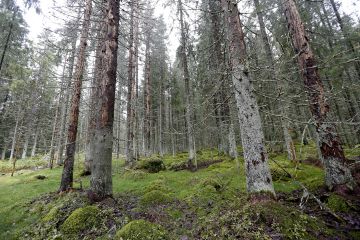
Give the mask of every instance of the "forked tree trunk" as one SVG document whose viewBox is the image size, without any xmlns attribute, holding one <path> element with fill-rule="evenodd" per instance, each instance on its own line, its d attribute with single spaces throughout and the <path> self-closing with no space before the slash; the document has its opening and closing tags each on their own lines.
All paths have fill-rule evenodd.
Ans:
<svg viewBox="0 0 360 240">
<path fill-rule="evenodd" d="M 324 94 L 324 90 L 322 81 L 320 77 L 314 55 L 310 46 L 301 17 L 293 0 L 283 0 L 288 27 L 291 36 L 294 49 L 298 59 L 299 68 L 301 72 L 308 95 L 311 112 L 316 124 L 316 129 L 318 136 L 318 143 L 325 169 L 325 183 L 329 189 L 340 187 L 342 185 L 347 185 L 352 186 L 354 182 L 350 172 L 345 163 L 345 158 L 343 149 L 335 127 L 329 118 L 329 106 L 326 101 Z"/>
<path fill-rule="evenodd" d="M 232 77 L 237 104 L 239 121 L 240 122 L 242 143 L 244 153 L 246 174 L 247 190 L 249 193 L 268 192 L 275 194 L 268 164 L 268 158 L 264 143 L 264 136 L 262 128 L 259 110 L 253 91 L 250 75 L 246 65 L 246 61 L 247 55 L 242 27 L 236 2 L 229 0 L 222 0 L 223 8 L 225 12 L 225 22 L 227 25 L 227 31 L 229 43 L 232 68 Z"/>
<path fill-rule="evenodd" d="M 85 52 L 87 45 L 87 41 L 89 32 L 90 24 L 90 18 L 92 10 L 92 0 L 86 0 L 86 4 L 84 13 L 84 17 L 81 34 L 79 50 L 76 67 L 74 74 L 74 90 L 71 103 L 70 114 L 70 118 L 68 130 L 68 142 L 66 148 L 66 157 L 64 163 L 64 167 L 59 191 L 61 192 L 66 191 L 72 188 L 73 184 L 73 176 L 74 160 L 76 148 L 76 144 L 78 125 L 79 111 L 81 95 L 81 90 L 84 70 L 85 66 L 86 58 Z"/>
<path fill-rule="evenodd" d="M 112 195 L 112 162 L 113 132 L 114 108 L 116 87 L 118 38 L 119 32 L 119 0 L 106 0 L 103 11 L 106 33 L 102 47 L 101 55 L 102 67 L 100 82 L 99 81 L 100 89 L 97 98 L 101 105 L 100 113 L 97 117 L 95 132 L 95 145 L 94 156 L 92 166 L 92 173 L 90 183 L 90 188 L 95 200 L 101 200 L 111 195 Z"/>
</svg>

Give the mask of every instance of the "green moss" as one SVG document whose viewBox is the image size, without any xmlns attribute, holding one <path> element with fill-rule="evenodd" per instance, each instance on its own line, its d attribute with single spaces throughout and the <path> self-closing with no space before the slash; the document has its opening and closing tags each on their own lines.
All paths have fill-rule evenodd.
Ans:
<svg viewBox="0 0 360 240">
<path fill-rule="evenodd" d="M 201 184 L 204 187 L 208 186 L 212 186 L 216 191 L 221 191 L 224 187 L 223 183 L 218 179 L 214 177 L 211 177 L 204 179 Z"/>
<path fill-rule="evenodd" d="M 150 173 L 156 173 L 166 169 L 163 160 L 159 158 L 152 158 L 148 159 L 145 159 L 138 162 L 136 166 L 136 169 L 143 169 L 149 172 Z"/>
<path fill-rule="evenodd" d="M 345 200 L 345 199 L 340 196 L 335 194 L 331 194 L 329 198 L 328 199 L 327 206 L 332 210 L 336 212 L 348 212 L 350 209 Z"/>
<path fill-rule="evenodd" d="M 126 171 L 123 176 L 125 179 L 134 180 L 141 180 L 145 178 L 149 174 L 140 170 L 126 170 Z"/>
<path fill-rule="evenodd" d="M 88 229 L 90 229 L 99 225 L 99 217 L 100 211 L 98 207 L 94 206 L 87 206 L 85 207 L 76 209 L 76 210 L 71 213 L 71 214 L 65 221 L 61 226 L 61 231 L 66 234 L 71 235 L 76 235 Z"/>
<path fill-rule="evenodd" d="M 171 190 L 166 186 L 165 181 L 164 179 L 158 179 L 152 182 L 146 187 L 145 192 L 146 193 L 150 192 L 154 190 L 158 190 L 162 192 L 167 193 Z"/>
<path fill-rule="evenodd" d="M 116 235 L 115 239 L 122 240 L 166 240 L 170 239 L 168 236 L 167 232 L 159 225 L 143 220 L 134 220 L 136 221 L 132 221 L 126 225 L 116 233 Z"/>
<path fill-rule="evenodd" d="M 152 190 L 152 191 L 145 193 L 142 197 L 140 201 L 140 204 L 143 206 L 147 206 L 163 204 L 170 202 L 171 202 L 172 198 L 167 194 L 159 190 Z"/>
<path fill-rule="evenodd" d="M 60 210 L 58 206 L 56 206 L 52 208 L 42 219 L 43 222 L 48 223 L 56 221 L 59 217 L 61 215 L 59 210 Z"/>
</svg>

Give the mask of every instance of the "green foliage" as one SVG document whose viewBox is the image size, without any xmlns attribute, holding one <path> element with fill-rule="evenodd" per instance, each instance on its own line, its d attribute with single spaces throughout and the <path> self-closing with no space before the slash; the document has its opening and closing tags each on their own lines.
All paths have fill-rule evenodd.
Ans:
<svg viewBox="0 0 360 240">
<path fill-rule="evenodd" d="M 147 206 L 157 205 L 164 204 L 168 203 L 172 201 L 172 198 L 167 194 L 159 190 L 152 190 L 152 191 L 145 193 L 142 197 L 140 201 L 140 203 L 141 205 L 146 207 Z"/>
<path fill-rule="evenodd" d="M 71 235 L 76 235 L 82 232 L 82 231 L 89 230 L 93 228 L 98 226 L 99 224 L 100 211 L 98 207 L 94 206 L 87 206 L 85 207 L 76 209 L 76 210 L 71 213 L 71 214 L 65 221 L 61 226 L 61 231 L 66 234 Z"/>
<path fill-rule="evenodd" d="M 115 239 L 122 240 L 165 240 L 170 239 L 167 233 L 164 228 L 159 225 L 143 220 L 134 220 L 136 221 L 132 221 L 126 225 L 116 233 L 116 235 Z"/>
<path fill-rule="evenodd" d="M 156 158 L 149 158 L 151 159 L 146 159 L 139 161 L 136 165 L 136 169 L 143 169 L 149 172 L 150 173 L 157 173 L 161 171 L 166 169 L 164 163 L 162 159 Z"/>
<path fill-rule="evenodd" d="M 336 212 L 348 212 L 350 209 L 346 202 L 346 200 L 340 196 L 334 193 L 330 195 L 327 201 L 327 206 L 332 210 Z"/>
</svg>

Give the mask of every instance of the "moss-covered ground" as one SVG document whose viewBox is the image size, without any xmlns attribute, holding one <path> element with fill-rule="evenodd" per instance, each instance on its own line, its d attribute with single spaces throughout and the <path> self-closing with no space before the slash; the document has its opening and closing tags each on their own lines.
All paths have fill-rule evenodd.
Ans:
<svg viewBox="0 0 360 240">
<path fill-rule="evenodd" d="M 51 170 L 33 168 L 45 163 L 43 159 L 21 160 L 13 177 L 10 176 L 11 164 L 0 160 L 0 239 L 122 239 L 147 239 L 140 236 L 162 236 L 151 238 L 166 239 L 358 239 L 360 226 L 359 198 L 348 199 L 326 191 L 323 186 L 324 173 L 317 159 L 316 150 L 313 144 L 302 147 L 301 161 L 297 163 L 288 162 L 285 154 L 270 154 L 270 163 L 277 199 L 276 201 L 256 203 L 249 200 L 246 191 L 243 159 L 233 160 L 213 149 L 200 150 L 197 154 L 198 171 L 194 170 L 193 166 L 187 162 L 187 153 L 179 153 L 175 156 L 167 155 L 163 157 L 153 156 L 149 159 L 143 159 L 134 170 L 125 170 L 123 159 L 113 159 L 113 184 L 114 198 L 95 204 L 88 201 L 86 189 L 89 185 L 89 176 L 81 177 L 82 167 L 81 155 L 76 159 L 74 188 L 81 189 L 69 193 L 60 195 L 55 192 L 59 186 L 62 167 L 57 167 Z M 360 156 L 360 147 L 346 150 L 349 160 Z M 322 206 L 309 195 L 304 194 L 301 183 L 322 202 Z M 38 180 L 38 174 L 46 177 Z M 301 147 L 297 146 L 298 156 Z"/>
</svg>

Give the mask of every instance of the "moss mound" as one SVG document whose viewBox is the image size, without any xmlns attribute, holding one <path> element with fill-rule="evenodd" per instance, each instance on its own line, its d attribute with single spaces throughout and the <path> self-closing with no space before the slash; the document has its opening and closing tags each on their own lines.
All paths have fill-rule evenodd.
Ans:
<svg viewBox="0 0 360 240">
<path fill-rule="evenodd" d="M 145 192 L 150 192 L 154 190 L 158 190 L 165 193 L 168 193 L 170 190 L 166 185 L 164 180 L 162 179 L 158 179 L 152 182 L 146 187 Z"/>
<path fill-rule="evenodd" d="M 166 240 L 170 239 L 168 236 L 167 232 L 159 225 L 143 220 L 134 220 L 136 221 L 132 221 L 126 225 L 116 233 L 116 235 L 115 239 L 124 240 Z"/>
<path fill-rule="evenodd" d="M 208 186 L 212 186 L 216 191 L 220 191 L 223 190 L 224 186 L 224 185 L 220 180 L 213 177 L 204 179 L 202 182 L 202 186 L 204 187 Z"/>
<path fill-rule="evenodd" d="M 281 236 L 281 239 L 316 239 L 316 235 L 328 236 L 332 234 L 326 226 L 320 221 L 303 213 L 295 208 L 288 207 L 277 202 L 266 202 L 254 204 L 249 203 L 239 208 L 240 201 L 224 211 L 223 209 L 219 216 L 219 214 L 215 214 L 211 216 L 204 221 L 203 226 L 199 231 L 202 239 L 273 239 L 274 236 Z"/>
<path fill-rule="evenodd" d="M 331 194 L 329 197 L 327 202 L 327 206 L 332 210 L 336 212 L 348 212 L 350 209 L 345 200 L 340 196 L 335 194 Z"/>
<path fill-rule="evenodd" d="M 66 234 L 71 235 L 75 235 L 81 233 L 81 232 L 99 225 L 99 221 L 98 216 L 100 212 L 99 208 L 95 206 L 87 206 L 85 207 L 76 209 L 76 210 L 72 212 L 70 216 L 65 220 L 61 227 L 61 231 Z"/>
<path fill-rule="evenodd" d="M 57 219 L 59 219 L 61 215 L 60 210 L 59 212 L 60 208 L 57 206 L 53 207 L 42 219 L 42 220 L 45 224 L 46 223 L 57 221 Z"/>
<path fill-rule="evenodd" d="M 167 203 L 172 201 L 172 198 L 167 194 L 159 190 L 152 190 L 152 191 L 145 193 L 142 197 L 140 201 L 140 204 L 143 206 L 147 206 L 163 204 Z"/>
<path fill-rule="evenodd" d="M 157 173 L 161 171 L 166 169 L 165 165 L 162 159 L 156 158 L 150 158 L 152 159 L 147 159 L 139 161 L 136 166 L 136 169 L 143 169 L 150 173 Z"/>
</svg>

